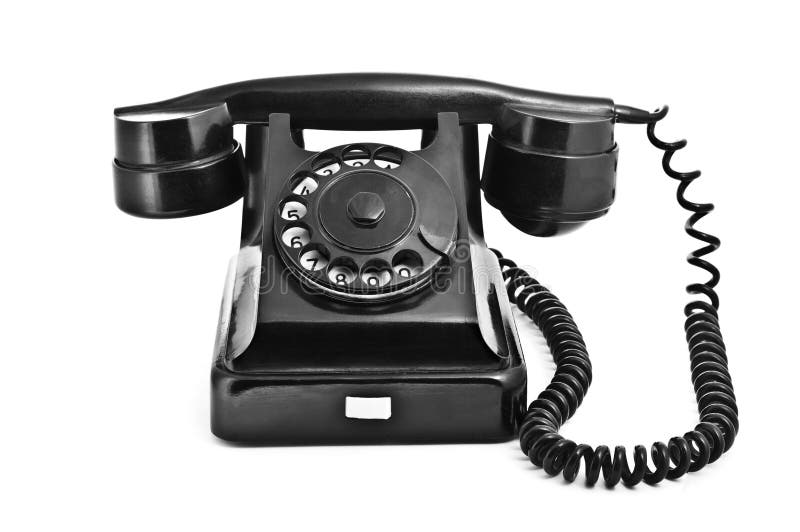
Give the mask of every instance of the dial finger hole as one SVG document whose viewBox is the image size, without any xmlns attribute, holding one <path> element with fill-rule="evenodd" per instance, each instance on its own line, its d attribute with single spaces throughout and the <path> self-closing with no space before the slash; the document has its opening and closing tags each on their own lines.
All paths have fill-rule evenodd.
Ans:
<svg viewBox="0 0 800 532">
<path fill-rule="evenodd" d="M 310 244 L 301 251 L 299 260 L 302 267 L 310 271 L 318 271 L 324 269 L 329 264 L 329 255 L 327 249 L 323 246 L 319 244 Z"/>
<path fill-rule="evenodd" d="M 282 241 L 286 246 L 299 249 L 308 244 L 310 240 L 310 232 L 308 228 L 302 225 L 296 225 L 285 228 L 281 236 Z"/>
<path fill-rule="evenodd" d="M 382 147 L 375 152 L 374 161 L 378 167 L 386 169 L 396 169 L 402 162 L 402 156 L 398 150 L 390 147 Z"/>
<path fill-rule="evenodd" d="M 312 176 L 305 173 L 301 173 L 292 178 L 291 185 L 291 190 L 293 193 L 301 196 L 305 196 L 314 193 L 318 186 L 317 180 Z"/>
<path fill-rule="evenodd" d="M 357 267 L 355 263 L 352 259 L 345 257 L 340 257 L 335 259 L 331 262 L 327 272 L 329 280 L 336 285 L 342 287 L 348 287 L 355 281 L 357 274 Z"/>
<path fill-rule="evenodd" d="M 331 154 L 323 153 L 316 158 L 312 164 L 312 169 L 315 174 L 322 176 L 329 176 L 334 174 L 340 170 L 341 166 L 336 157 Z"/>
<path fill-rule="evenodd" d="M 357 145 L 348 147 L 343 153 L 342 157 L 345 164 L 354 167 L 362 167 L 369 163 L 371 155 L 368 149 L 363 146 Z"/>
<path fill-rule="evenodd" d="M 379 288 L 389 284 L 392 278 L 392 271 L 390 266 L 386 261 L 374 259 L 367 262 L 362 269 L 361 276 L 362 282 L 371 288 Z"/>
<path fill-rule="evenodd" d="M 409 250 L 402 250 L 393 257 L 392 264 L 392 269 L 397 276 L 402 279 L 409 279 L 418 275 L 422 272 L 423 264 L 421 257 L 417 252 Z"/>
<path fill-rule="evenodd" d="M 299 201 L 293 200 L 288 200 L 283 202 L 280 212 L 281 212 L 281 219 L 292 221 L 299 220 L 305 216 L 307 212 L 307 208 L 305 204 Z"/>
</svg>

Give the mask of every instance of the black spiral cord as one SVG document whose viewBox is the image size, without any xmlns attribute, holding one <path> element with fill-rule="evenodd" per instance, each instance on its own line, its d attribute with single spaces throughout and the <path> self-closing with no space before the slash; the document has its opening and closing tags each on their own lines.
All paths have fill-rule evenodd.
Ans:
<svg viewBox="0 0 800 532">
<path fill-rule="evenodd" d="M 719 297 L 714 289 L 720 278 L 718 269 L 703 258 L 718 248 L 721 242 L 718 238 L 695 229 L 694 225 L 714 209 L 712 204 L 691 202 L 685 198 L 686 188 L 700 176 L 700 171 L 678 172 L 669 165 L 674 153 L 686 146 L 686 141 L 665 142 L 655 137 L 655 123 L 666 115 L 668 108 L 664 106 L 647 125 L 647 136 L 652 145 L 663 151 L 662 166 L 668 176 L 679 181 L 676 201 L 691 214 L 685 225 L 686 233 L 706 244 L 688 255 L 687 262 L 711 274 L 709 281 L 687 285 L 687 293 L 706 296 L 710 302 L 697 299 L 685 305 L 685 330 L 689 353 L 692 379 L 697 399 L 700 421 L 693 430 L 671 438 L 668 443 L 654 442 L 650 450 L 654 470 L 648 466 L 646 447 L 637 444 L 634 449 L 634 468 L 630 468 L 624 446 L 616 446 L 612 457 L 609 447 L 578 444 L 560 435 L 557 430 L 573 415 L 585 396 L 592 379 L 592 369 L 585 343 L 572 317 L 565 307 L 551 292 L 513 262 L 496 251 L 510 299 L 539 327 L 552 353 L 556 366 L 555 374 L 550 384 L 530 405 L 520 421 L 519 431 L 521 448 L 533 464 L 542 468 L 550 475 L 562 474 L 567 482 L 575 481 L 583 459 L 587 486 L 595 485 L 602 471 L 606 485 L 613 487 L 621 481 L 629 487 L 639 483 L 656 484 L 665 479 L 677 479 L 689 472 L 694 472 L 715 461 L 732 446 L 739 427 L 737 406 L 718 320 Z"/>
</svg>

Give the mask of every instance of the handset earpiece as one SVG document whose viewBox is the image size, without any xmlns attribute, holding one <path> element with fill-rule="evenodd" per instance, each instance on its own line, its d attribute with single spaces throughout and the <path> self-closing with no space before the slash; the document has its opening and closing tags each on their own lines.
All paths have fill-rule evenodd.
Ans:
<svg viewBox="0 0 800 532">
<path fill-rule="evenodd" d="M 213 106 L 176 110 L 152 108 L 154 106 L 119 108 L 115 112 L 116 152 L 114 163 L 114 176 L 116 203 L 121 210 L 133 215 L 151 218 L 168 218 L 188 216 L 209 212 L 229 205 L 242 196 L 245 171 L 241 146 L 233 138 L 233 125 L 226 103 Z"/>
<path fill-rule="evenodd" d="M 615 193 L 615 177 L 618 151 L 613 135 L 615 116 L 612 108 L 605 112 L 566 111 L 511 104 L 504 106 L 489 138 L 481 183 L 487 202 L 500 210 L 506 219 L 520 230 L 535 236 L 549 236 L 570 232 L 587 221 L 604 215 L 613 202 Z"/>
</svg>

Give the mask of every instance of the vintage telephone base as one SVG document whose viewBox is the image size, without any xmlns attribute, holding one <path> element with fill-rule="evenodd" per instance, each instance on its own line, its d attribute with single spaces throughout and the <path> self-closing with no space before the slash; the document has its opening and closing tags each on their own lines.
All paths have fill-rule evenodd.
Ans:
<svg viewBox="0 0 800 532">
<path fill-rule="evenodd" d="M 514 437 L 526 397 L 526 372 L 499 266 L 483 241 L 480 217 L 476 126 L 460 126 L 456 113 L 440 114 L 434 141 L 415 153 L 392 148 L 402 159 L 397 168 L 374 168 L 370 160 L 390 147 L 362 144 L 367 157 L 353 168 L 340 146 L 318 154 L 302 150 L 291 137 L 288 115 L 270 115 L 269 126 L 249 125 L 246 148 L 250 181 L 264 188 L 245 195 L 242 253 L 233 261 L 224 297 L 217 352 L 212 371 L 212 432 L 224 440 L 268 444 L 472 442 L 504 441 Z M 350 233 L 326 221 L 356 211 L 363 219 L 383 215 L 373 198 L 358 196 L 371 187 L 385 199 L 386 215 L 376 226 L 358 219 Z M 337 287 L 332 269 L 338 262 L 350 262 L 358 275 Z M 369 267 L 384 260 L 392 280 L 375 280 Z M 417 256 L 420 264 L 406 268 L 391 257 Z M 401 292 L 419 277 L 425 281 L 412 292 Z M 344 201 L 329 202 L 329 196 L 345 189 Z M 325 171 L 314 165 L 327 156 Z M 312 251 L 314 259 L 306 265 L 302 258 Z M 439 265 L 431 277 L 428 265 Z M 347 203 L 351 194 L 360 205 Z M 397 179 L 407 191 L 392 184 Z"/>
</svg>

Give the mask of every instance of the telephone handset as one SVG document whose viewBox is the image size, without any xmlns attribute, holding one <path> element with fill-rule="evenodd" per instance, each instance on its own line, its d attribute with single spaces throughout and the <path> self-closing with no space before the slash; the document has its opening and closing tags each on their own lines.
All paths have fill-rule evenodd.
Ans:
<svg viewBox="0 0 800 532">
<path fill-rule="evenodd" d="M 666 142 L 655 137 L 655 124 L 667 114 L 667 106 L 652 113 L 601 99 L 538 92 L 467 79 L 397 74 L 343 74 L 264 79 L 222 86 L 157 103 L 117 109 L 114 177 L 117 206 L 131 214 L 158 219 L 211 212 L 244 197 L 240 253 L 231 263 L 223 298 L 212 370 L 212 431 L 222 439 L 266 444 L 505 441 L 518 434 L 523 452 L 548 473 L 574 481 L 583 462 L 587 485 L 594 485 L 602 474 L 607 485 L 655 483 L 701 469 L 730 448 L 738 430 L 738 413 L 717 316 L 719 271 L 703 257 L 718 248 L 720 240 L 693 227 L 714 205 L 688 201 L 684 191 L 701 173 L 674 171 L 669 162 L 686 141 Z M 708 281 L 687 286 L 688 293 L 706 296 L 685 306 L 685 328 L 700 420 L 693 430 L 650 446 L 650 468 L 645 446 L 635 446 L 631 469 L 624 448 L 577 444 L 557 433 L 581 403 L 593 377 L 584 340 L 566 308 L 548 289 L 484 243 L 479 192 L 517 228 L 536 237 L 562 234 L 606 213 L 614 200 L 618 148 L 613 135 L 615 123 L 646 124 L 649 142 L 662 151 L 666 175 L 678 180 L 678 203 L 691 213 L 685 231 L 706 245 L 691 253 L 687 261 L 712 275 Z M 551 384 L 528 406 L 526 371 L 510 303 L 533 320 L 546 338 L 557 366 Z M 383 144 L 355 143 L 314 152 L 304 149 L 304 128 L 350 130 L 421 129 L 421 149 L 410 151 Z M 480 180 L 477 124 L 493 125 Z M 246 124 L 246 157 L 233 135 L 233 124 Z"/>
</svg>

